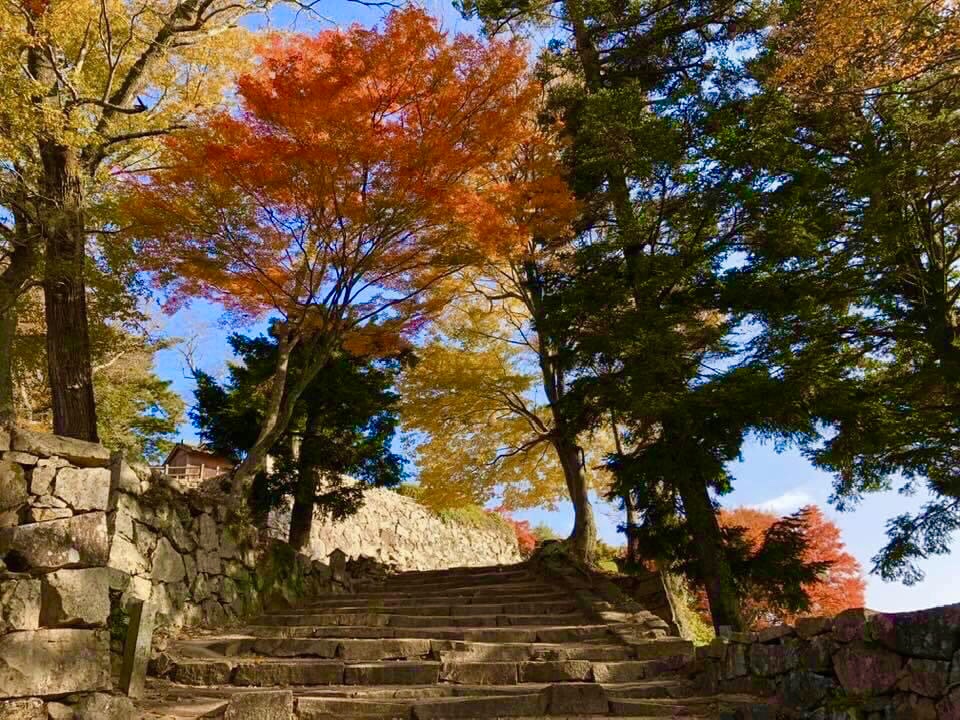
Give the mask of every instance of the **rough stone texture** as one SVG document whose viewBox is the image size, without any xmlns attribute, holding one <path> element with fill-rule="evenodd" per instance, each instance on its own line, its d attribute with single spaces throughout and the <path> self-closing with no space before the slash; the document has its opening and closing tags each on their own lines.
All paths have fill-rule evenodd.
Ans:
<svg viewBox="0 0 960 720">
<path fill-rule="evenodd" d="M 854 642 L 841 649 L 834 658 L 835 671 L 845 691 L 852 695 L 882 694 L 894 686 L 903 665 L 903 659 L 894 653 L 880 648 L 870 647 L 862 642 Z"/>
<path fill-rule="evenodd" d="M 53 481 L 59 469 L 65 467 L 70 463 L 60 458 L 46 458 L 38 461 L 32 472 L 31 476 L 30 493 L 40 496 L 53 494 Z"/>
<path fill-rule="evenodd" d="M 48 627 L 69 626 L 87 626 L 106 625 L 110 611 L 109 586 L 109 571 L 105 568 L 88 568 L 90 569 L 63 570 L 43 575 L 41 624 Z"/>
<path fill-rule="evenodd" d="M 368 557 L 401 570 L 427 570 L 466 565 L 479 566 L 520 562 L 515 534 L 507 529 L 478 528 L 445 521 L 413 500 L 388 489 L 369 489 L 364 492 L 365 503 L 356 514 L 341 522 L 318 521 L 314 523 L 308 554 L 313 558 L 326 559 L 334 549 L 340 549 L 350 558 Z M 289 509 L 271 514 L 270 523 L 274 537 L 286 537 L 289 526 Z"/>
<path fill-rule="evenodd" d="M 54 484 L 54 495 L 60 498 L 73 508 L 79 510 L 106 510 L 109 502 L 110 484 L 110 470 L 105 468 L 84 468 L 64 467 L 57 472 Z"/>
<path fill-rule="evenodd" d="M 29 501 L 29 495 L 24 470 L 19 464 L 3 459 L 0 463 L 0 511 L 19 507 Z"/>
<path fill-rule="evenodd" d="M 42 629 L 33 631 L 10 633 L 0 637 L 0 697 L 48 696 L 110 688 L 110 663 L 109 634 L 104 630 Z"/>
<path fill-rule="evenodd" d="M 183 559 L 167 538 L 163 537 L 158 541 L 153 559 L 152 579 L 156 582 L 178 583 L 186 577 L 186 571 Z"/>
<path fill-rule="evenodd" d="M 0 529 L 0 557 L 8 557 L 12 553 L 29 568 L 37 570 L 51 570 L 65 567 L 106 566 L 108 557 L 108 537 L 105 513 L 94 512 L 60 520 L 22 525 L 17 527 Z"/>
<path fill-rule="evenodd" d="M 6 452 L 10 450 L 11 442 L 11 438 L 9 433 L 5 428 L 0 428 L 0 452 Z"/>
<path fill-rule="evenodd" d="M 938 714 L 938 720 L 960 720 L 960 686 L 956 686 L 935 706 Z"/>
<path fill-rule="evenodd" d="M 246 693 L 231 699 L 224 714 L 224 720 L 290 720 L 293 716 L 293 695 L 290 690 L 284 691 L 267 691 Z"/>
<path fill-rule="evenodd" d="M 4 700 L 0 701 L 0 720 L 48 720 L 48 712 L 43 701 L 37 698 L 30 698 L 18 700 Z M 49 716 L 55 719 L 54 715 Z"/>
<path fill-rule="evenodd" d="M 39 628 L 41 603 L 40 580 L 19 578 L 0 581 L 0 633 L 16 630 L 34 630 Z"/>
<path fill-rule="evenodd" d="M 901 654 L 920 658 L 950 660 L 957 646 L 958 637 L 960 637 L 960 604 L 922 611 L 892 614 L 881 614 L 874 617 L 871 622 L 873 636 L 883 645 Z"/>
<path fill-rule="evenodd" d="M 770 684 L 780 704 L 803 720 L 848 720 L 843 708 L 855 708 L 858 720 L 960 720 L 960 605 L 955 605 L 908 613 L 879 613 L 861 608 L 844 611 L 835 618 L 805 618 L 796 623 L 796 637 L 787 630 L 761 631 L 750 645 L 740 644 L 737 638 L 722 639 L 697 650 L 694 677 L 699 686 L 731 692 L 764 695 L 751 686 L 758 679 Z M 751 666 L 742 668 L 740 658 L 746 648 Z"/>
<path fill-rule="evenodd" d="M 116 695 L 111 695 L 103 693 L 95 693 L 81 697 L 74 707 L 77 720 L 134 720 L 136 713 L 132 702 L 129 698 Z"/>
<path fill-rule="evenodd" d="M 17 451 L 25 452 L 42 457 L 58 456 L 80 466 L 107 467 L 110 463 L 110 451 L 101 445 L 80 440 L 20 429 L 13 432 L 12 448 Z"/>
</svg>

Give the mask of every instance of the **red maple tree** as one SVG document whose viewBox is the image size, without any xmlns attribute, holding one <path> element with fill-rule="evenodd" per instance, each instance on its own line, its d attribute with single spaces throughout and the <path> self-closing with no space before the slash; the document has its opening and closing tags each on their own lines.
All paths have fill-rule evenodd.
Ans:
<svg viewBox="0 0 960 720">
<path fill-rule="evenodd" d="M 839 528 L 825 516 L 817 506 L 809 505 L 800 510 L 805 522 L 808 547 L 803 559 L 807 561 L 826 561 L 832 563 L 819 583 L 805 586 L 811 605 L 805 615 L 834 615 L 845 609 L 864 606 L 865 600 L 865 582 L 860 564 L 845 548 Z M 720 523 L 726 527 L 740 526 L 746 530 L 746 537 L 754 549 L 760 546 L 765 532 L 780 519 L 776 514 L 746 507 L 720 511 Z M 753 598 L 744 597 L 742 610 L 746 620 L 753 628 L 793 622 L 797 616 Z"/>
</svg>

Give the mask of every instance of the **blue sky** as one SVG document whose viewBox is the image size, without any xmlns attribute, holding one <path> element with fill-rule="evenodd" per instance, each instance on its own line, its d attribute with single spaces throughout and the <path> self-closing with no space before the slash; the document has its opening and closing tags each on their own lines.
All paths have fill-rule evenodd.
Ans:
<svg viewBox="0 0 960 720">
<path fill-rule="evenodd" d="M 832 485 L 829 475 L 816 470 L 793 449 L 779 454 L 768 444 L 749 441 L 741 460 L 730 468 L 736 480 L 734 493 L 722 499 L 726 506 L 749 505 L 785 514 L 814 502 L 839 526 L 849 550 L 868 572 L 872 557 L 884 542 L 884 526 L 887 518 L 918 507 L 923 501 L 922 495 L 908 498 L 893 492 L 871 495 L 852 512 L 839 513 L 827 504 Z M 941 556 L 924 562 L 926 581 L 912 587 L 886 582 L 870 574 L 867 579 L 867 605 L 877 610 L 898 611 L 960 602 L 960 584 L 956 583 L 957 557 Z M 193 338 L 195 358 L 199 365 L 216 376 L 223 371 L 229 352 L 225 339 L 232 329 L 221 324 L 219 309 L 206 303 L 195 303 L 172 317 L 161 319 L 167 334 L 184 339 Z M 326 19 L 322 21 L 302 15 L 298 18 L 288 8 L 274 12 L 268 20 L 261 18 L 248 23 L 254 28 L 268 24 L 277 28 L 308 31 L 319 26 L 347 25 L 353 22 L 371 24 L 383 16 L 380 10 L 337 0 L 331 0 L 320 7 Z M 182 355 L 175 349 L 158 354 L 156 371 L 191 403 L 193 385 L 186 375 Z M 535 510 L 518 513 L 517 518 L 548 524 L 561 534 L 568 533 L 572 523 L 572 512 L 568 505 L 553 512 Z M 475 31 L 475 24 L 462 20 L 447 0 L 429 0 L 421 4 L 429 11 L 442 17 L 445 29 L 461 32 Z M 601 536 L 610 544 L 623 545 L 623 536 L 615 530 L 621 519 L 613 507 L 599 502 L 596 508 Z M 183 440 L 196 439 L 191 427 L 183 427 Z M 954 550 L 960 552 L 960 540 L 954 540 Z M 247 332 L 252 328 L 236 328 Z"/>
</svg>

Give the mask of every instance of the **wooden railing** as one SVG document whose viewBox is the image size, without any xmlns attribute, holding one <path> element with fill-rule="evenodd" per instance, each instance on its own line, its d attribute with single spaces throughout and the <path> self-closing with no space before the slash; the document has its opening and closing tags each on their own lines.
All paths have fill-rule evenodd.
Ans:
<svg viewBox="0 0 960 720">
<path fill-rule="evenodd" d="M 151 469 L 157 471 L 170 478 L 175 479 L 188 484 L 197 484 L 204 480 L 218 476 L 227 472 L 231 469 L 229 466 L 217 466 L 200 464 L 202 465 L 190 465 L 178 466 L 166 465 L 152 466 Z"/>
</svg>

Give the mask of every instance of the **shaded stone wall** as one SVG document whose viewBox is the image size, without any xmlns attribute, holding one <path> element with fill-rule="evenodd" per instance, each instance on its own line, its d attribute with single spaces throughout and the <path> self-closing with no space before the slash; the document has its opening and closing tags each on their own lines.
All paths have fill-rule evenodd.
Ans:
<svg viewBox="0 0 960 720">
<path fill-rule="evenodd" d="M 45 720 L 49 717 L 109 718 L 132 714 L 132 706 L 126 698 L 112 698 L 110 637 L 109 552 L 108 510 L 112 460 L 108 451 L 98 445 L 27 432 L 16 432 L 12 438 L 0 430 L 0 719 Z"/>
<path fill-rule="evenodd" d="M 315 520 L 308 554 L 315 558 L 324 558 L 337 548 L 351 558 L 368 557 L 401 570 L 430 570 L 461 566 L 477 566 L 518 563 L 522 561 L 514 532 L 508 527 L 483 527 L 441 518 L 412 499 L 390 490 L 376 488 L 364 492 L 364 504 L 357 513 L 340 522 Z M 271 527 L 275 537 L 286 538 L 289 526 L 289 510 L 271 514 Z"/>
<path fill-rule="evenodd" d="M 757 633 L 733 633 L 699 649 L 691 673 L 710 692 L 757 694 L 770 697 L 795 717 L 823 720 L 960 720 L 960 604 L 914 612 L 888 614 L 853 608 L 833 618 L 802 618 L 792 626 L 773 627 Z"/>
</svg>

